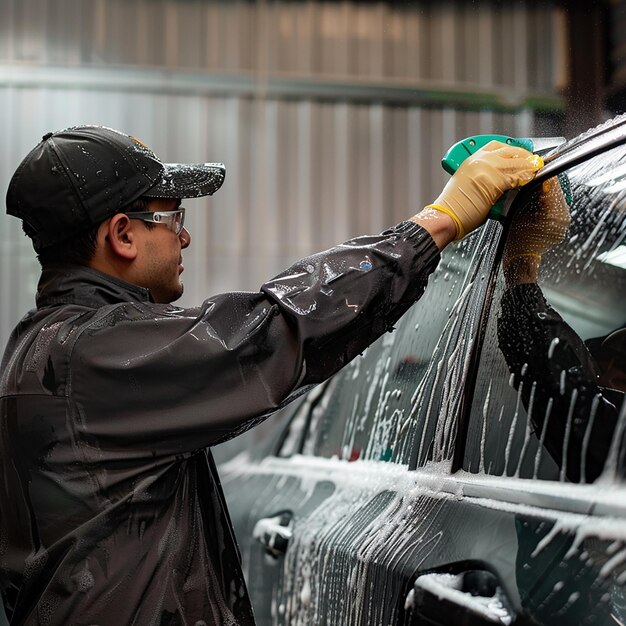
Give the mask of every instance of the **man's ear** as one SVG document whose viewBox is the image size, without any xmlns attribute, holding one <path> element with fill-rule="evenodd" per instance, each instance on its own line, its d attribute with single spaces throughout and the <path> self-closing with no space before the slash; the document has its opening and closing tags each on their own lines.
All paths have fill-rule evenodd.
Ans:
<svg viewBox="0 0 626 626">
<path fill-rule="evenodd" d="M 106 222 L 102 224 L 98 237 L 103 239 L 102 243 L 108 246 L 110 250 L 113 254 L 126 260 L 132 260 L 136 257 L 138 252 L 135 239 L 135 229 L 136 225 L 124 213 L 118 213 L 111 218 Z"/>
</svg>

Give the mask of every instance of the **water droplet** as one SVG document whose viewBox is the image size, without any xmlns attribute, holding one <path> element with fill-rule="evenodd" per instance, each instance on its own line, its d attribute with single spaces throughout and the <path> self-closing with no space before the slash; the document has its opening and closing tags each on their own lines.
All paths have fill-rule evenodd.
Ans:
<svg viewBox="0 0 626 626">
<path fill-rule="evenodd" d="M 89 569 L 84 569 L 74 576 L 74 580 L 77 586 L 77 591 L 84 593 L 88 591 L 94 587 L 95 583 L 95 578 Z"/>
</svg>

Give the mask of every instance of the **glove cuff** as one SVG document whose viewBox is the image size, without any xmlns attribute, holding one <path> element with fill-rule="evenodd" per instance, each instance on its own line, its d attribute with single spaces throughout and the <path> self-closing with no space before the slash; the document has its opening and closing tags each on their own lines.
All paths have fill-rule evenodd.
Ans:
<svg viewBox="0 0 626 626">
<path fill-rule="evenodd" d="M 447 208 L 441 205 L 433 203 L 425 206 L 424 208 L 431 208 L 442 212 L 450 217 L 454 222 L 457 228 L 457 235 L 453 241 L 458 241 L 464 237 L 466 233 L 464 228 L 461 222 L 454 212 Z"/>
</svg>

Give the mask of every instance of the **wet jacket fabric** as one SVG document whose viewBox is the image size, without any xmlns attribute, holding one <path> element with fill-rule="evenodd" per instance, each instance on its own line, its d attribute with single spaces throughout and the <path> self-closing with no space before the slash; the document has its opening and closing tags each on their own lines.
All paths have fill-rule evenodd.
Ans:
<svg viewBox="0 0 626 626">
<path fill-rule="evenodd" d="M 623 393 L 599 386 L 597 366 L 583 341 L 546 300 L 539 286 L 533 283 L 519 285 L 505 291 L 501 304 L 501 314 L 498 320 L 498 342 L 513 378 L 513 386 L 520 391 L 523 404 L 529 414 L 538 437 L 543 438 L 546 448 L 561 470 L 562 476 L 573 482 L 592 482 L 601 474 L 609 454 L 618 418 L 618 413 L 624 398 Z M 625 469 L 621 466 L 618 471 L 623 474 Z"/>
<path fill-rule="evenodd" d="M 199 308 L 187 308 L 153 303 L 148 291 L 85 267 L 61 266 L 44 270 L 38 287 L 37 308 L 24 317 L 11 336 L 2 365 L 0 421 L 0 583 L 11 624 L 120 626 L 127 625 L 250 625 L 254 620 L 210 447 L 246 430 L 307 389 L 330 376 L 391 327 L 421 294 L 440 256 L 427 231 L 408 221 L 378 236 L 358 238 L 301 261 L 266 284 L 256 293 L 228 293 L 207 299 Z"/>
</svg>

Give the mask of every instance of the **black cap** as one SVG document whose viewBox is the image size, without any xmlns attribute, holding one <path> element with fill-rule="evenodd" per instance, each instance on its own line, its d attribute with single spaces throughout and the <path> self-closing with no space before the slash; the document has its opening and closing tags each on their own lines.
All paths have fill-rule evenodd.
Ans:
<svg viewBox="0 0 626 626">
<path fill-rule="evenodd" d="M 221 187 L 225 176 L 225 167 L 219 163 L 188 164 L 162 163 L 152 151 L 136 138 L 106 127 L 96 126 L 79 126 L 44 135 L 43 139 L 24 159 L 11 179 L 6 197 L 7 213 L 23 220 L 28 226 L 27 230 L 37 251 L 99 224 L 107 218 L 123 210 L 132 202 L 142 196 L 157 198 L 189 198 L 211 195 Z"/>
</svg>

